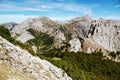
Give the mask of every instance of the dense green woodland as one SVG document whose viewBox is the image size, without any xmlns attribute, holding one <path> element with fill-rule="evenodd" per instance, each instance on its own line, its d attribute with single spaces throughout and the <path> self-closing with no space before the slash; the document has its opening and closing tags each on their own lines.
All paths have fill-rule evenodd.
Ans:
<svg viewBox="0 0 120 80">
<path fill-rule="evenodd" d="M 108 60 L 105 60 L 101 52 L 96 52 L 91 54 L 87 54 L 82 52 L 73 53 L 75 52 L 64 52 L 58 49 L 52 48 L 49 47 L 54 43 L 54 37 L 52 37 L 47 34 L 40 32 L 35 31 L 32 29 L 27 30 L 34 36 L 35 36 L 35 39 L 29 40 L 27 43 L 23 44 L 11 37 L 10 32 L 5 28 L 1 26 L 0 27 L 0 36 L 4 37 L 6 39 L 16 45 L 20 46 L 20 47 L 25 49 L 28 50 L 31 54 L 35 56 L 39 56 L 40 58 L 45 59 L 49 61 L 55 65 L 61 68 L 74 80 L 120 80 L 120 63 L 115 62 L 107 59 Z M 38 50 L 39 50 L 36 55 L 31 48 L 32 45 L 37 46 Z M 113 54 L 116 54 L 111 53 L 112 56 L 116 56 Z M 118 54 L 120 54 L 120 52 L 116 53 Z M 59 59 L 54 59 L 54 58 L 58 58 Z"/>
<path fill-rule="evenodd" d="M 91 53 L 93 54 L 88 54 L 81 52 L 75 53 L 71 52 L 73 53 L 67 52 L 61 52 L 60 50 L 54 49 L 53 50 L 49 50 L 49 51 L 43 54 L 43 59 L 46 59 L 51 62 L 55 65 L 65 70 L 65 72 L 68 72 L 66 73 L 74 79 L 72 80 L 119 80 L 120 78 L 120 63 L 114 62 L 110 60 L 105 60 L 104 61 L 103 56 L 101 52 Z M 57 57 L 61 58 L 61 60 L 55 60 L 52 58 Z M 40 54 L 39 56 L 41 56 Z"/>
</svg>

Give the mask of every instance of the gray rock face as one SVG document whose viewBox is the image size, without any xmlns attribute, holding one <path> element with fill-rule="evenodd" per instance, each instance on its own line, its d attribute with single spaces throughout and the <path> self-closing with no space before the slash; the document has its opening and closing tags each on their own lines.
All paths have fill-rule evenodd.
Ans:
<svg viewBox="0 0 120 80">
<path fill-rule="evenodd" d="M 71 40 L 70 39 L 69 43 L 71 47 L 70 46 L 70 51 L 77 52 L 81 49 L 81 41 L 80 43 L 79 39 L 75 38 Z"/>
<path fill-rule="evenodd" d="M 53 65 L 49 62 L 45 60 L 41 60 L 41 59 L 37 57 L 33 57 L 31 54 L 26 51 L 19 48 L 20 47 L 15 46 L 1 37 L 0 38 L 0 60 L 4 60 L 4 62 L 14 69 L 19 71 L 23 74 L 25 74 L 30 76 L 36 79 L 37 80 L 72 80 L 62 69 L 58 68 L 57 67 Z"/>
<path fill-rule="evenodd" d="M 92 39 L 96 42 L 101 45 L 106 49 L 110 51 L 115 51 L 115 52 L 120 50 L 120 21 L 112 21 L 101 19 L 97 20 L 97 21 L 92 23 L 91 27 L 91 31 L 88 32 L 90 32 L 88 36 L 90 36 L 88 37 L 92 36 Z M 117 22 L 119 23 L 116 23 Z"/>
<path fill-rule="evenodd" d="M 36 46 L 32 46 L 33 51 L 36 53 L 38 49 L 37 48 Z"/>
<path fill-rule="evenodd" d="M 22 42 L 23 43 L 24 43 L 31 39 L 34 39 L 34 35 L 33 37 L 29 32 L 25 31 L 26 32 L 23 32 L 20 36 L 16 38 L 17 40 Z"/>
<path fill-rule="evenodd" d="M 92 20 L 92 19 L 89 15 L 85 15 L 87 16 L 79 17 L 75 18 L 69 21 L 68 22 L 67 27 L 71 28 L 67 30 L 71 32 L 72 33 L 76 33 L 73 35 L 76 35 L 80 37 L 84 37 L 83 38 L 87 36 L 88 35 L 88 31 L 89 31 Z"/>
</svg>

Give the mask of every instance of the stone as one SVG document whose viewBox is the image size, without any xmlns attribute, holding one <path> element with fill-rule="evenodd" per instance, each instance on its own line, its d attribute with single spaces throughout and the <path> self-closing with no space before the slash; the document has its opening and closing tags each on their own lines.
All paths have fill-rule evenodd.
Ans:
<svg viewBox="0 0 120 80">
<path fill-rule="evenodd" d="M 17 37 L 17 40 L 23 43 L 24 43 L 31 39 L 34 39 L 34 36 L 29 33 L 30 32 L 25 31 L 25 32 L 21 34 L 21 35 Z"/>
<path fill-rule="evenodd" d="M 81 43 L 79 39 L 75 38 L 69 41 L 70 47 L 70 51 L 77 52 L 81 49 Z"/>
<path fill-rule="evenodd" d="M 12 67 L 14 69 L 12 70 L 17 70 L 23 74 L 25 74 L 31 76 L 37 80 L 47 80 L 45 79 L 50 80 L 72 80 L 62 69 L 58 68 L 57 67 L 53 65 L 49 62 L 45 60 L 41 60 L 40 58 L 33 56 L 28 52 L 25 50 L 21 49 L 21 48 L 14 45 L 9 42 L 1 37 L 0 38 L 0 46 L 2 46 L 2 49 L 0 51 L 0 56 L 1 54 L 1 53 L 5 55 L 6 56 L 3 56 L 4 63 L 5 62 L 10 66 L 8 67 Z M 5 54 L 6 51 L 9 51 L 8 54 Z M 8 60 L 4 59 L 6 58 L 10 59 Z"/>
</svg>

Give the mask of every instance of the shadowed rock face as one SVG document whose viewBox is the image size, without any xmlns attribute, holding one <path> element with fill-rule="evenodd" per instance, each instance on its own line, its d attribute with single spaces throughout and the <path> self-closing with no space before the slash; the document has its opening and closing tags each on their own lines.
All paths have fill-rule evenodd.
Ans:
<svg viewBox="0 0 120 80">
<path fill-rule="evenodd" d="M 75 18 L 67 22 L 69 23 L 66 24 L 69 29 L 68 30 L 73 33 L 74 33 L 80 37 L 84 37 L 82 38 L 87 37 L 89 29 L 90 29 L 91 21 L 92 23 L 92 19 L 89 15 L 85 15 L 87 16 L 79 17 Z"/>
<path fill-rule="evenodd" d="M 31 54 L 26 51 L 19 48 L 20 47 L 15 46 L 1 37 L 0 38 L 0 61 L 6 63 L 12 70 L 16 70 L 22 74 L 27 75 L 25 76 L 30 76 L 35 79 L 38 80 L 72 80 L 62 69 L 58 68 L 57 67 L 53 65 L 49 62 L 45 60 L 41 60 L 41 59 L 37 57 L 33 57 Z M 1 62 L 0 64 L 1 66 Z"/>
<path fill-rule="evenodd" d="M 11 31 L 14 27 L 18 25 L 17 23 L 11 22 L 10 23 L 6 23 L 2 24 L 1 25 L 5 26 L 7 29 Z"/>
<path fill-rule="evenodd" d="M 88 15 L 82 17 L 78 17 L 76 18 L 63 22 L 65 23 L 61 22 L 63 23 L 53 21 L 47 17 L 33 18 L 28 19 L 25 21 L 16 26 L 12 29 L 11 33 L 13 37 L 16 37 L 16 39 L 21 39 L 18 41 L 24 42 L 22 41 L 26 42 L 30 39 L 32 39 L 35 37 L 29 34 L 25 34 L 23 33 L 28 33 L 27 30 L 27 29 L 32 28 L 35 30 L 45 33 L 49 34 L 49 35 L 54 37 L 55 39 L 53 46 L 57 48 L 61 47 L 62 46 L 64 42 L 68 42 L 74 38 L 79 39 L 79 37 L 83 39 L 87 38 L 93 40 L 95 46 L 98 45 L 102 46 L 103 48 L 109 51 L 120 51 L 120 21 L 118 20 L 106 20 L 102 19 L 94 20 Z M 23 41 L 21 37 L 27 37 L 27 35 L 32 36 L 29 38 L 24 38 L 24 40 Z M 81 44 L 79 49 L 76 49 L 78 50 L 74 52 L 76 52 L 80 50 L 82 50 Z M 75 45 L 77 44 L 73 44 L 71 45 Z M 85 42 L 80 43 L 82 44 L 83 43 Z M 86 46 L 88 45 L 83 45 Z"/>
</svg>

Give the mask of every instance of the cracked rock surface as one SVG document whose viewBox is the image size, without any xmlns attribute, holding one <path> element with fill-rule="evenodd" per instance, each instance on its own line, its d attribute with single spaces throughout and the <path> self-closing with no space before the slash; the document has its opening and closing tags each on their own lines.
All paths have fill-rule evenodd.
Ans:
<svg viewBox="0 0 120 80">
<path fill-rule="evenodd" d="M 0 60 L 1 60 L 7 63 L 13 70 L 17 70 L 23 74 L 28 75 L 26 76 L 30 76 L 36 79 L 37 80 L 72 80 L 62 69 L 58 68 L 57 67 L 53 65 L 49 62 L 45 60 L 41 60 L 40 58 L 33 56 L 31 54 L 24 50 L 12 44 L 6 40 L 1 37 L 0 38 Z M 18 78 L 17 80 L 19 80 Z"/>
</svg>

